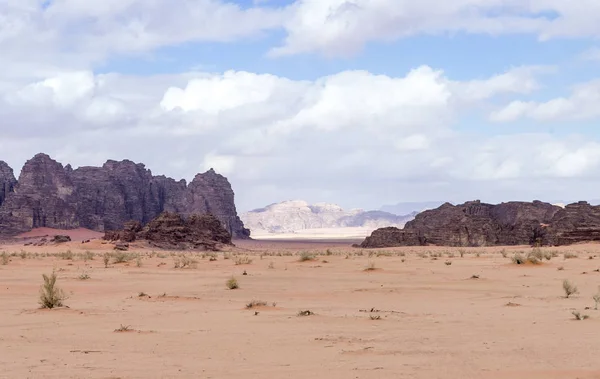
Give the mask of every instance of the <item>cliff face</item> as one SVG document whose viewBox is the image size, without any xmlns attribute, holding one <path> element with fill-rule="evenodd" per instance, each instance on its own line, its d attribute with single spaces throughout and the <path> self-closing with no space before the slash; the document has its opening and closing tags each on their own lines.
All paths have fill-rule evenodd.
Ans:
<svg viewBox="0 0 600 379">
<path fill-rule="evenodd" d="M 3 161 L 0 161 L 0 206 L 2 205 L 5 199 L 9 193 L 13 192 L 15 186 L 17 182 L 14 176 L 13 170 Z"/>
<path fill-rule="evenodd" d="M 234 194 L 227 179 L 211 170 L 206 173 L 197 175 L 193 182 L 188 186 L 184 180 L 177 181 L 163 176 L 154 176 L 144 165 L 125 160 L 120 162 L 109 160 L 101 167 L 83 167 L 73 170 L 69 165 L 65 167 L 44 154 L 38 154 L 24 165 L 18 181 L 10 180 L 11 169 L 5 170 L 0 163 L 0 188 L 11 189 L 0 193 L 0 234 L 8 235 L 15 234 L 38 227 L 48 227 L 66 229 L 83 227 L 99 231 L 122 229 L 125 223 L 132 220 L 146 224 L 165 211 L 175 212 L 184 215 L 212 213 L 234 238 L 249 238 L 249 231 L 245 229 L 237 214 L 234 202 Z"/>
<path fill-rule="evenodd" d="M 438 208 L 420 213 L 401 230 L 377 230 L 362 243 L 362 247 L 406 246 L 431 244 L 443 246 L 478 246 L 552 244 L 564 243 L 565 238 L 557 238 L 558 234 L 568 231 L 582 230 L 580 225 L 575 225 L 572 221 L 580 217 L 582 210 L 574 210 L 567 212 L 558 206 L 538 201 L 530 202 L 511 202 L 495 205 L 472 201 L 460 205 L 444 204 Z M 560 214 L 564 220 L 559 224 Z"/>
</svg>

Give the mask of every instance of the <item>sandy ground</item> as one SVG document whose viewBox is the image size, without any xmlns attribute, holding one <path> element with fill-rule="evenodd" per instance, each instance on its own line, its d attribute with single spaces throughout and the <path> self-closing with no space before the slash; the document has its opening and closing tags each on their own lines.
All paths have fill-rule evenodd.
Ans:
<svg viewBox="0 0 600 379">
<path fill-rule="evenodd" d="M 218 253 L 214 261 L 200 254 L 185 254 L 197 261 L 194 268 L 174 268 L 174 262 L 182 253 L 139 251 L 139 264 L 133 253 L 128 263 L 111 263 L 105 269 L 102 252 L 110 247 L 96 240 L 88 244 L 74 243 L 58 247 L 0 246 L 11 258 L 0 269 L 0 378 L 338 378 L 440 378 L 581 379 L 600 378 L 600 311 L 595 311 L 592 297 L 599 289 L 600 245 L 584 245 L 559 250 L 560 255 L 537 266 L 511 264 L 512 247 L 503 258 L 500 249 L 465 249 L 462 259 L 458 249 L 436 248 L 413 248 L 361 251 L 343 243 L 246 241 L 228 253 Z M 42 273 L 50 273 L 56 268 L 59 285 L 69 294 L 65 309 L 41 310 L 37 303 Z M 566 299 L 561 286 L 565 278 L 578 285 L 579 294 Z M 224 283 L 234 275 L 241 288 L 229 291 Z M 576 310 L 590 316 L 588 320 L 576 321 L 571 313 Z M 246 310 L 252 300 L 265 301 L 268 305 Z M 314 260 L 298 261 L 302 253 L 320 254 Z M 576 251 L 579 258 L 564 259 L 563 252 Z M 253 261 L 249 264 L 235 264 L 246 255 Z M 94 255 L 94 260 L 84 260 L 84 248 Z M 311 310 L 315 315 L 297 316 L 300 310 Z M 121 326 L 129 326 L 130 331 L 116 332 Z"/>
</svg>

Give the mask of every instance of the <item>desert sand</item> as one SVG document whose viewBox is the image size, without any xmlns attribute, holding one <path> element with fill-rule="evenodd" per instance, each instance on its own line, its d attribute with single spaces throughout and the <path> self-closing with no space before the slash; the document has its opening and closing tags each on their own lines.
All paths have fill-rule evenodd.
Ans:
<svg viewBox="0 0 600 379">
<path fill-rule="evenodd" d="M 175 268 L 175 263 L 184 253 L 146 250 L 129 251 L 128 262 L 103 264 L 103 254 L 112 248 L 96 239 L 89 243 L 73 242 L 58 246 L 2 245 L 9 261 L 0 266 L 0 378 L 330 378 L 440 378 L 581 379 L 600 378 L 600 311 L 595 311 L 593 297 L 600 284 L 600 245 L 581 245 L 554 250 L 556 257 L 539 265 L 515 265 L 510 258 L 518 250 L 531 251 L 526 247 L 463 249 L 435 248 L 401 248 L 370 251 L 352 248 L 345 242 L 323 242 L 240 241 L 236 247 L 215 254 L 185 253 L 186 257 L 196 261 L 191 268 Z M 41 310 L 37 301 L 43 274 L 57 270 L 58 284 L 68 295 L 65 308 Z M 564 278 L 577 285 L 580 293 L 565 299 L 562 286 Z M 234 275 L 241 287 L 230 291 L 224 283 Z M 573 310 L 589 316 L 587 320 L 575 321 Z M 264 301 L 266 305 L 246 309 L 251 301 Z M 579 257 L 567 259 L 562 255 L 569 250 Z M 313 315 L 299 316 L 301 310 L 310 310 Z M 252 261 L 248 264 L 241 264 L 245 256 Z"/>
</svg>

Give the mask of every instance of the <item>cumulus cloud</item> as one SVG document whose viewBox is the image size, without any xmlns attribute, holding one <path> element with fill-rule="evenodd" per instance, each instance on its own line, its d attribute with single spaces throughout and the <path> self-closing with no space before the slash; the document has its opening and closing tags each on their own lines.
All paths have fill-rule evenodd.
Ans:
<svg viewBox="0 0 600 379">
<path fill-rule="evenodd" d="M 397 78 L 363 71 L 345 71 L 306 82 L 267 74 L 235 71 L 139 77 L 116 74 L 94 74 L 88 71 L 64 72 L 0 91 L 0 107 L 3 157 L 16 168 L 37 151 L 45 151 L 63 161 L 78 165 L 102 164 L 107 158 L 140 160 L 155 172 L 188 179 L 211 167 L 229 177 L 233 183 L 241 210 L 292 197 L 331 201 L 350 198 L 358 205 L 399 201 L 408 193 L 430 198 L 477 195 L 484 184 L 535 177 L 540 179 L 588 177 L 598 171 L 600 158 L 597 144 L 587 141 L 562 141 L 542 135 L 534 136 L 513 135 L 503 138 L 472 138 L 454 129 L 465 115 L 501 95 L 529 93 L 538 87 L 537 77 L 546 71 L 533 67 L 519 67 L 477 81 L 457 81 L 449 77 L 441 70 L 422 65 Z M 458 191 L 456 183 L 472 183 Z"/>
<path fill-rule="evenodd" d="M 521 118 L 527 118 L 539 121 L 581 120 L 586 120 L 600 117 L 600 110 L 597 105 L 600 101 L 600 80 L 594 80 L 589 82 L 580 84 L 574 87 L 570 96 L 554 98 L 545 102 L 525 101 L 520 100 L 511 102 L 501 109 L 494 111 L 490 114 L 490 120 L 496 122 L 507 122 L 514 121 Z"/>
</svg>

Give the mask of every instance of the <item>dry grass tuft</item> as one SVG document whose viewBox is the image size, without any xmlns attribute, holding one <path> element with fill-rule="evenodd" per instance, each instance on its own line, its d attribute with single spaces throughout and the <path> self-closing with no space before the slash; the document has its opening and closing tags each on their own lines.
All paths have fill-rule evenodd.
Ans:
<svg viewBox="0 0 600 379">
<path fill-rule="evenodd" d="M 42 308 L 51 309 L 64 306 L 63 302 L 68 298 L 62 289 L 56 286 L 57 276 L 54 270 L 51 275 L 42 274 L 44 282 L 40 289 L 39 302 Z"/>
</svg>

